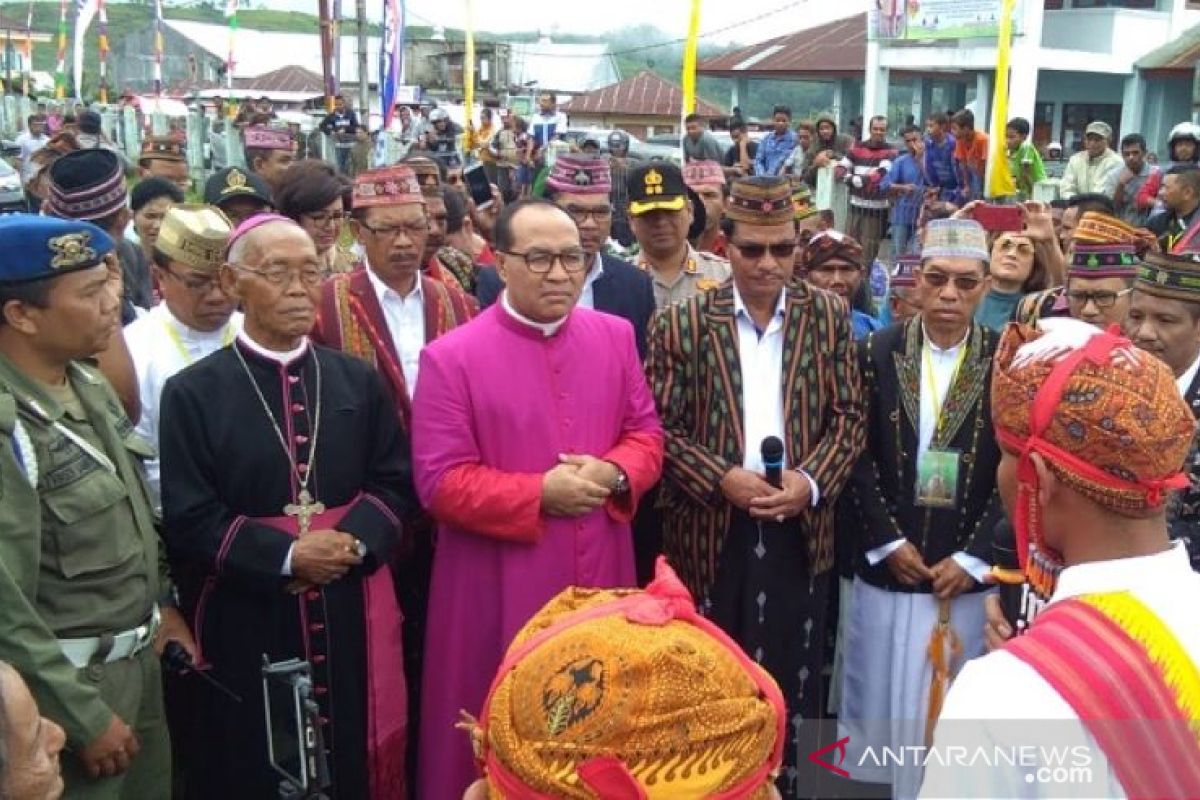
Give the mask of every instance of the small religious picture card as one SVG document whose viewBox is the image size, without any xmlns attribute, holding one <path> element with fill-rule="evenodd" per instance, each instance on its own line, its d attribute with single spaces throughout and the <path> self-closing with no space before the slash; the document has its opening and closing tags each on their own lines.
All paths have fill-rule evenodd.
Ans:
<svg viewBox="0 0 1200 800">
<path fill-rule="evenodd" d="M 952 509 L 956 507 L 961 452 L 957 450 L 936 450 L 930 449 L 919 457 L 917 467 L 916 502 L 917 507 L 941 509 Z"/>
</svg>

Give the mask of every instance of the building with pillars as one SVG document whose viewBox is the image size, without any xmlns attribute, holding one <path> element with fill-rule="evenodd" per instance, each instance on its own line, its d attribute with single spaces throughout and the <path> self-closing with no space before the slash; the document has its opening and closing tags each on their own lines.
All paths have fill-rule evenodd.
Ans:
<svg viewBox="0 0 1200 800">
<path fill-rule="evenodd" d="M 1030 119 L 1035 143 L 1061 142 L 1067 154 L 1082 146 L 1084 127 L 1095 118 L 1109 122 L 1117 136 L 1136 131 L 1146 136 L 1151 150 L 1164 151 L 1168 132 L 1177 122 L 1194 119 L 1196 58 L 1200 53 L 1200 11 L 1199 0 L 1018 0 L 1011 63 L 1009 115 Z M 876 11 L 774 39 L 702 62 L 700 73 L 734 78 L 733 106 L 751 80 L 813 80 L 835 83 L 836 113 L 844 130 L 853 118 L 885 114 L 896 129 L 910 116 L 920 121 L 933 111 L 972 107 L 980 129 L 988 126 L 996 58 L 996 20 L 1002 0 L 879 0 Z"/>
</svg>

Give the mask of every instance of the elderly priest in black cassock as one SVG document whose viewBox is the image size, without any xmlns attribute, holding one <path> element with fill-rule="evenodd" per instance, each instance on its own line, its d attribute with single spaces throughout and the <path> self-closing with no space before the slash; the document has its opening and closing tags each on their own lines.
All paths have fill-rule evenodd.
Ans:
<svg viewBox="0 0 1200 800">
<path fill-rule="evenodd" d="M 196 798 L 277 798 L 280 778 L 270 767 L 261 673 L 264 655 L 273 663 L 295 658 L 308 661 L 332 783 L 326 794 L 334 798 L 403 798 L 406 711 L 399 614 L 387 565 L 413 503 L 407 448 L 380 378 L 365 362 L 311 344 L 307 338 L 319 302 L 320 265 L 311 239 L 296 223 L 271 214 L 245 220 L 232 236 L 221 284 L 243 304 L 246 325 L 236 341 L 178 374 L 166 383 L 161 410 L 162 488 L 166 542 L 204 663 L 241 698 L 240 704 L 214 690 L 202 705 L 197 747 L 185 765 L 187 788 Z M 288 772 L 298 772 L 289 689 L 270 689 L 277 760 L 292 759 Z"/>
</svg>

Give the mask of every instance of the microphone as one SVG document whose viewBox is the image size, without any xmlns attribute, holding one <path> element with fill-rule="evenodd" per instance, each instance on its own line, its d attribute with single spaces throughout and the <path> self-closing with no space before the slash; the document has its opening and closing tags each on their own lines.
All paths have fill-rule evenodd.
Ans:
<svg viewBox="0 0 1200 800">
<path fill-rule="evenodd" d="M 765 473 L 766 481 L 777 489 L 782 488 L 782 472 L 784 457 L 784 446 L 780 438 L 773 436 L 767 436 L 762 441 L 760 451 Z"/>
</svg>

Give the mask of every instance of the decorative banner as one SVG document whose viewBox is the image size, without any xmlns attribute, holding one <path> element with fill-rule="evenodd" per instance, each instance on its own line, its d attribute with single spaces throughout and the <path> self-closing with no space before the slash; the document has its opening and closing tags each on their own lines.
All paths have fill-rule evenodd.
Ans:
<svg viewBox="0 0 1200 800">
<path fill-rule="evenodd" d="M 341 43 L 341 35 L 342 5 L 341 0 L 333 0 L 331 19 L 330 32 L 332 47 L 332 60 L 333 94 L 340 94 Z"/>
<path fill-rule="evenodd" d="M 925 40 L 979 38 L 990 38 L 998 36 L 1005 0 L 877 0 L 868 20 L 868 37 L 873 40 Z"/>
<path fill-rule="evenodd" d="M 161 97 L 163 89 L 163 82 L 162 69 L 164 52 L 163 31 L 163 13 L 162 0 L 155 0 L 155 24 L 154 47 L 154 69 L 153 74 L 155 95 Z"/>
<path fill-rule="evenodd" d="M 228 0 L 225 11 L 225 15 L 228 21 L 229 33 L 228 54 L 226 64 L 226 87 L 231 89 L 233 75 L 235 67 L 235 41 L 238 28 L 237 12 L 238 8 L 238 0 Z"/>
<path fill-rule="evenodd" d="M 467 125 L 473 128 L 474 124 L 474 113 L 473 109 L 475 72 L 475 61 L 473 0 L 465 0 L 466 8 L 465 51 L 463 69 L 464 112 Z"/>
<path fill-rule="evenodd" d="M 29 92 L 33 53 L 32 25 L 33 19 L 33 2 L 30 0 L 28 7 L 26 25 L 26 38 L 24 52 L 24 66 L 22 80 L 22 94 L 28 98 Z"/>
<path fill-rule="evenodd" d="M 997 45 L 997 56 L 993 98 L 991 107 L 990 148 L 986 169 L 985 184 L 985 196 L 993 198 L 1008 197 L 1016 194 L 1017 188 L 1007 159 L 1006 131 L 1008 111 L 1008 90 L 1012 32 L 1012 20 L 1017 0 L 1003 0 Z"/>
<path fill-rule="evenodd" d="M 397 100 L 397 91 L 402 79 L 404 27 L 404 11 L 400 0 L 384 0 L 384 28 L 382 45 L 380 50 L 379 79 L 382 125 L 385 130 L 390 127 L 393 117 L 395 104 Z"/>
<path fill-rule="evenodd" d="M 682 138 L 683 132 L 683 118 L 695 111 L 696 64 L 700 22 L 700 14 L 701 0 L 692 0 L 688 31 L 684 52 L 681 78 L 682 90 L 681 122 L 680 129 Z"/>
<path fill-rule="evenodd" d="M 73 41 L 73 68 L 74 96 L 82 99 L 82 90 L 84 43 L 84 38 L 87 30 L 97 13 L 98 9 L 98 0 L 76 0 L 76 16 Z"/>
<path fill-rule="evenodd" d="M 67 38 L 67 0 L 60 0 L 60 16 L 58 34 L 58 42 L 55 77 L 55 96 L 59 101 L 66 98 L 66 60 Z"/>
<path fill-rule="evenodd" d="M 99 66 L 99 103 L 108 104 L 107 63 L 109 51 L 107 14 L 105 0 L 98 0 L 98 19 L 99 33 L 98 44 Z"/>
</svg>

